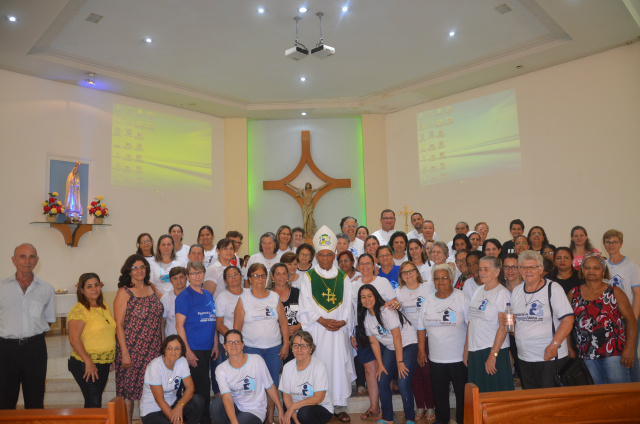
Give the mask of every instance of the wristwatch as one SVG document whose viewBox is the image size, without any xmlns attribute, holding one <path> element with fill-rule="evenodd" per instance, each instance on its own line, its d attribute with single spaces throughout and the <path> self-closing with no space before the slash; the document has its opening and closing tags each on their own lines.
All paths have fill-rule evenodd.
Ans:
<svg viewBox="0 0 640 424">
<path fill-rule="evenodd" d="M 493 357 L 498 357 L 498 352 L 495 352 L 491 351 L 491 353 L 495 356 Z"/>
</svg>

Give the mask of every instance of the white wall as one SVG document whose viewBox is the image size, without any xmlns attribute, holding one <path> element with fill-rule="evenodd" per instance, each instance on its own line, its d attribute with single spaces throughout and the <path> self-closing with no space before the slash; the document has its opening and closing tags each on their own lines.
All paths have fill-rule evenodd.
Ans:
<svg viewBox="0 0 640 424">
<path fill-rule="evenodd" d="M 150 232 L 155 240 L 167 231 L 170 224 L 180 223 L 185 231 L 185 243 L 194 243 L 199 227 L 205 224 L 211 225 L 219 236 L 224 230 L 224 187 L 223 148 L 224 124 L 222 119 L 153 103 L 0 70 L 0 167 L 2 174 L 0 197 L 4 203 L 0 217 L 4 229 L 0 249 L 0 279 L 16 272 L 10 260 L 14 247 L 23 242 L 32 242 L 38 250 L 40 262 L 35 272 L 55 287 L 73 290 L 80 273 L 96 271 L 106 285 L 105 291 L 115 291 L 120 268 L 127 256 L 134 253 L 137 235 L 142 232 Z M 195 192 L 186 187 L 180 191 L 166 191 L 112 187 L 110 183 L 112 107 L 117 103 L 208 122 L 212 125 L 213 187 L 210 193 Z M 33 221 L 44 221 L 40 205 L 47 193 L 47 155 L 52 155 L 92 160 L 93 181 L 89 191 L 89 198 L 102 194 L 111 214 L 105 221 L 112 227 L 99 227 L 84 236 L 76 249 L 66 246 L 60 233 L 44 225 L 29 225 Z"/>
<path fill-rule="evenodd" d="M 615 228 L 625 232 L 624 252 L 640 262 L 640 241 L 637 230 L 640 172 L 637 162 L 640 155 L 640 42 L 543 70 L 531 73 L 420 105 L 387 116 L 387 138 L 389 193 L 390 204 L 397 210 L 407 203 L 410 209 L 422 211 L 424 216 L 434 220 L 438 234 L 442 239 L 451 240 L 456 221 L 465 220 L 472 226 L 479 221 L 487 221 L 491 227 L 489 235 L 504 241 L 509 238 L 508 227 L 510 219 L 521 218 L 528 228 L 538 224 L 544 227 L 551 242 L 558 246 L 570 244 L 569 232 L 573 225 L 583 225 L 597 248 L 603 250 L 601 236 L 606 229 Z M 416 113 L 511 88 L 516 90 L 522 153 L 522 169 L 516 173 L 481 177 L 464 183 L 447 183 L 420 188 L 418 173 Z"/>
</svg>

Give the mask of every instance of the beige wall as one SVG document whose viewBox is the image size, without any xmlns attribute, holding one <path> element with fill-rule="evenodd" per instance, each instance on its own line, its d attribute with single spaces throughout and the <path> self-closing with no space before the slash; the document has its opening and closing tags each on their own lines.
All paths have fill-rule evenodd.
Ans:
<svg viewBox="0 0 640 424">
<path fill-rule="evenodd" d="M 224 122 L 224 144 L 225 150 L 224 161 L 227 172 L 224 179 L 225 193 L 225 201 L 224 208 L 226 228 L 225 232 L 218 235 L 217 239 L 223 238 L 227 231 L 232 230 L 240 231 L 244 235 L 243 245 L 238 254 L 242 256 L 248 253 L 248 237 L 249 231 L 248 227 L 247 164 L 247 118 L 226 118 Z"/>
<path fill-rule="evenodd" d="M 413 209 L 434 220 L 439 237 L 448 241 L 452 238 L 457 220 L 467 220 L 472 226 L 479 221 L 487 221 L 491 228 L 489 235 L 504 241 L 509 238 L 508 225 L 512 218 L 522 218 L 527 227 L 539 225 L 544 227 L 551 242 L 557 245 L 568 245 L 570 229 L 575 225 L 584 225 L 596 247 L 602 250 L 601 236 L 608 228 L 617 228 L 626 234 L 623 251 L 640 262 L 640 241 L 637 230 L 637 213 L 640 208 L 638 193 L 640 142 L 640 42 L 543 70 L 534 72 L 387 115 L 386 132 L 389 202 L 396 210 L 406 203 Z M 522 153 L 522 169 L 515 173 L 476 178 L 465 183 L 447 183 L 420 189 L 418 174 L 416 113 L 511 88 L 516 90 Z"/>
<path fill-rule="evenodd" d="M 225 230 L 225 211 L 220 202 L 225 198 L 224 184 L 214 184 L 224 180 L 224 121 L 218 118 L 148 102 L 0 70 L 0 126 L 2 133 L 0 144 L 0 167 L 2 174 L 0 197 L 4 203 L 0 215 L 4 231 L 0 248 L 0 279 L 15 272 L 10 260 L 15 246 L 23 242 L 32 242 L 38 250 L 40 261 L 36 273 L 57 288 L 73 289 L 81 272 L 97 272 L 106 285 L 105 290 L 115 292 L 120 268 L 126 257 L 135 251 L 136 236 L 142 232 L 149 232 L 156 238 L 166 232 L 171 223 L 181 223 L 185 231 L 185 243 L 194 243 L 200 225 L 210 224 L 218 234 Z M 212 125 L 213 167 L 213 186 L 210 192 L 175 191 L 147 190 L 110 186 L 112 106 L 117 103 L 134 106 L 207 122 Z M 66 246 L 60 233 L 44 225 L 30 225 L 30 221 L 44 221 L 40 205 L 47 193 L 47 154 L 92 160 L 93 179 L 88 193 L 90 198 L 102 194 L 112 214 L 105 222 L 113 226 L 97 228 L 82 237 L 78 249 Z"/>
<path fill-rule="evenodd" d="M 387 157 L 386 128 L 386 120 L 385 115 L 379 114 L 364 114 L 362 118 L 364 172 L 365 182 L 365 196 L 366 202 L 367 224 L 370 234 L 380 228 L 380 211 L 391 207 L 389 200 L 389 190 L 387 174 Z"/>
</svg>

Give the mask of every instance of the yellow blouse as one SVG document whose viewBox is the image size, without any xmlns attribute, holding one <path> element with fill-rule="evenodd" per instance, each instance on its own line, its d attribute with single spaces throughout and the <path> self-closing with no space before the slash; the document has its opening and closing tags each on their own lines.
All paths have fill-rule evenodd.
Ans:
<svg viewBox="0 0 640 424">
<path fill-rule="evenodd" d="M 108 308 L 92 307 L 88 310 L 85 306 L 80 303 L 76 303 L 69 313 L 67 319 L 70 320 L 77 320 L 86 322 L 81 335 L 81 340 L 85 349 L 94 363 L 99 363 L 103 364 L 113 362 L 115 358 L 116 336 L 115 338 L 116 324 Z M 71 355 L 78 360 L 83 361 L 74 350 Z"/>
</svg>

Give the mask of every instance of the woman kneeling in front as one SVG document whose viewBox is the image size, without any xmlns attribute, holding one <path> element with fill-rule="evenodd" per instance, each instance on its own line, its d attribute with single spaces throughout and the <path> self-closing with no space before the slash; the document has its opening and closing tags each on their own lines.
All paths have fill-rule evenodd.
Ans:
<svg viewBox="0 0 640 424">
<path fill-rule="evenodd" d="M 300 330 L 293 334 L 291 339 L 293 354 L 296 360 L 288 362 L 284 367 L 279 388 L 283 393 L 283 398 L 287 411 L 284 421 L 291 424 L 293 418 L 296 424 L 326 424 L 333 416 L 333 408 L 326 365 L 320 360 L 312 356 L 316 347 L 310 333 Z"/>
<path fill-rule="evenodd" d="M 227 331 L 224 337 L 224 347 L 229 359 L 217 367 L 215 374 L 222 396 L 211 403 L 210 414 L 214 424 L 261 424 L 266 417 L 267 409 L 267 393 L 278 409 L 279 424 L 285 424 L 284 417 L 285 415 L 276 388 L 270 375 L 265 362 L 259 355 L 243 353 L 244 344 L 242 334 L 236 329 Z"/>
<path fill-rule="evenodd" d="M 189 365 L 184 355 L 186 350 L 183 340 L 177 335 L 170 335 L 163 342 L 161 348 L 161 356 L 154 359 L 148 364 L 144 377 L 144 383 L 142 397 L 140 401 L 140 412 L 142 424 L 168 423 L 173 424 L 181 424 L 183 420 L 187 424 L 197 424 L 200 420 L 204 405 L 204 400 L 198 394 L 194 394 L 194 386 L 190 373 Z M 181 398 L 177 400 L 177 393 L 182 381 L 185 389 Z"/>
</svg>

